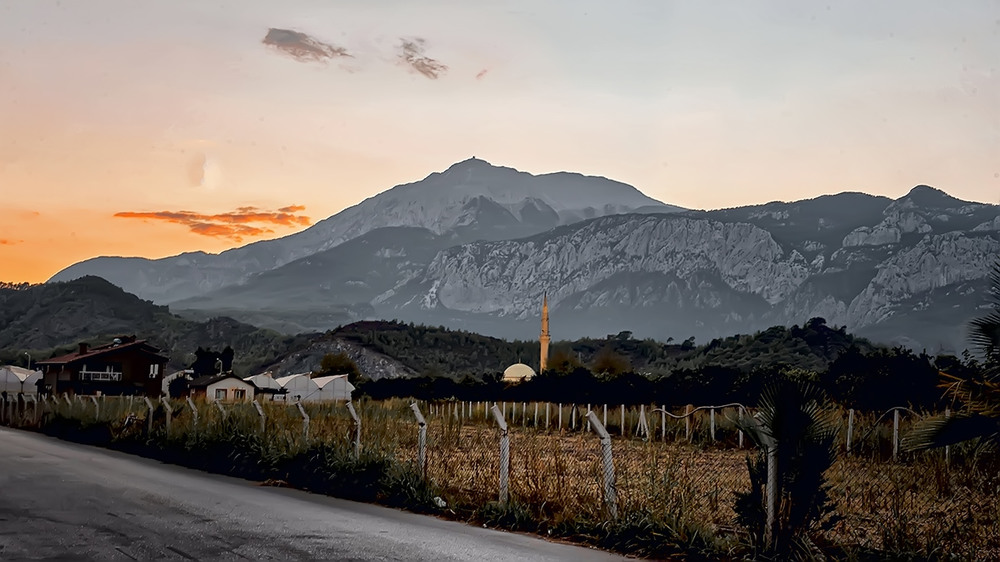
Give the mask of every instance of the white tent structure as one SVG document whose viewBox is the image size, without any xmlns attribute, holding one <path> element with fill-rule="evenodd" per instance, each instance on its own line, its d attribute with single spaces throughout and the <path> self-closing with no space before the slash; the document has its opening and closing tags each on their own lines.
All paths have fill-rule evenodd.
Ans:
<svg viewBox="0 0 1000 562">
<path fill-rule="evenodd" d="M 319 400 L 319 387 L 310 376 L 310 373 L 302 373 L 278 378 L 274 379 L 280 386 L 286 390 L 286 400 L 291 402 L 300 401 L 314 401 Z"/>
<path fill-rule="evenodd" d="M 319 388 L 319 396 L 318 400 L 333 401 L 337 400 L 342 401 L 350 401 L 352 392 L 355 388 L 348 380 L 348 375 L 343 375 L 326 376 L 313 379 Z"/>
<path fill-rule="evenodd" d="M 270 389 L 276 392 L 280 392 L 283 388 L 281 384 L 269 374 L 266 373 L 243 378 L 244 381 L 255 385 L 259 389 Z"/>
<path fill-rule="evenodd" d="M 20 393 L 35 395 L 37 394 L 37 388 L 36 383 L 42 376 L 42 372 L 8 365 L 6 366 L 0 366 L 0 391 L 5 391 L 8 396 L 16 396 Z"/>
</svg>

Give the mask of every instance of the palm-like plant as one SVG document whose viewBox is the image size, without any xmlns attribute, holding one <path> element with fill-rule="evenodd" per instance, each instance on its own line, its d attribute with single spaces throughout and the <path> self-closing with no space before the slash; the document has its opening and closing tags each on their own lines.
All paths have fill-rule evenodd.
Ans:
<svg viewBox="0 0 1000 562">
<path fill-rule="evenodd" d="M 983 357 L 982 367 L 977 374 L 961 376 L 943 373 L 941 386 L 954 402 L 964 407 L 955 417 L 927 420 L 917 425 L 904 441 L 904 449 L 913 450 L 941 447 L 971 440 L 978 440 L 984 444 L 1000 444 L 1000 260 L 994 264 L 990 277 L 989 299 L 993 310 L 985 316 L 972 320 L 969 325 L 969 342 Z"/>
<path fill-rule="evenodd" d="M 824 474 L 835 459 L 836 451 L 833 445 L 839 428 L 839 421 L 828 406 L 828 398 L 819 387 L 804 381 L 784 380 L 764 387 L 756 416 L 737 423 L 760 449 L 756 459 L 747 458 L 751 482 L 750 492 L 738 494 L 735 507 L 741 524 L 759 539 L 764 539 L 766 551 L 777 552 L 811 551 L 813 546 L 805 533 L 814 522 L 824 520 L 831 510 Z M 768 527 L 768 483 L 769 479 L 775 500 L 772 524 Z"/>
</svg>

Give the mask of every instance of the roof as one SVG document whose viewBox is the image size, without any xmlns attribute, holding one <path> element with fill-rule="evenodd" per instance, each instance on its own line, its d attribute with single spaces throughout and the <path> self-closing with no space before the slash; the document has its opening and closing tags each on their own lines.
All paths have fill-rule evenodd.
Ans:
<svg viewBox="0 0 1000 562">
<path fill-rule="evenodd" d="M 159 349 L 147 343 L 148 340 L 136 340 L 131 342 L 119 343 L 113 343 L 88 349 L 86 353 L 75 352 L 41 361 L 37 361 L 35 365 L 53 365 L 68 364 L 111 353 L 117 353 L 126 349 L 146 352 L 146 353 L 167 363 L 168 358 L 159 354 Z"/>
<path fill-rule="evenodd" d="M 231 373 L 225 373 L 221 374 L 205 375 L 192 380 L 189 384 L 189 387 L 206 387 L 216 383 L 230 378 L 242 382 L 251 386 L 255 386 L 252 381 L 243 380 Z"/>
<path fill-rule="evenodd" d="M 528 365 L 521 363 L 516 363 L 506 368 L 503 373 L 503 380 L 512 380 L 529 379 L 535 376 L 535 371 Z"/>
<path fill-rule="evenodd" d="M 311 380 L 316 383 L 318 387 L 323 388 L 328 384 L 336 380 L 340 379 L 344 380 L 349 391 L 352 391 L 356 388 L 347 380 L 349 375 L 338 375 L 318 377 Z"/>
</svg>

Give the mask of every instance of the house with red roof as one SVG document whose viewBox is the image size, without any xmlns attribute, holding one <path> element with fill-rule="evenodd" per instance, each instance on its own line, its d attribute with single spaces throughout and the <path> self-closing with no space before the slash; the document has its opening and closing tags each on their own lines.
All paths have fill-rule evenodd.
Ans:
<svg viewBox="0 0 1000 562">
<path fill-rule="evenodd" d="M 91 348 L 85 343 L 80 343 L 76 352 L 38 362 L 35 366 L 43 372 L 42 376 L 44 392 L 56 394 L 66 393 L 84 395 L 106 394 L 111 395 L 135 395 L 160 396 L 162 389 L 162 379 L 168 358 L 146 340 L 137 340 L 134 335 L 116 338 L 112 343 Z"/>
</svg>

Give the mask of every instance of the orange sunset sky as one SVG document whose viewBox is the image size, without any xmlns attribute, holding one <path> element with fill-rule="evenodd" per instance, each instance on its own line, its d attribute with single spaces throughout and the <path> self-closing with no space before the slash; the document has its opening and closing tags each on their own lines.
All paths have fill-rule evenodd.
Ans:
<svg viewBox="0 0 1000 562">
<path fill-rule="evenodd" d="M 898 197 L 917 184 L 930 184 L 963 199 L 996 203 L 1000 197 L 1000 1 L 773 2 L 569 1 L 252 1 L 0 0 L 0 280 L 40 282 L 74 262 L 100 255 L 160 257 L 198 249 L 211 252 L 294 232 L 397 184 L 414 181 L 471 156 L 534 173 L 568 170 L 621 180 L 664 202 L 692 208 L 715 208 L 803 198 L 851 190 Z"/>
</svg>

